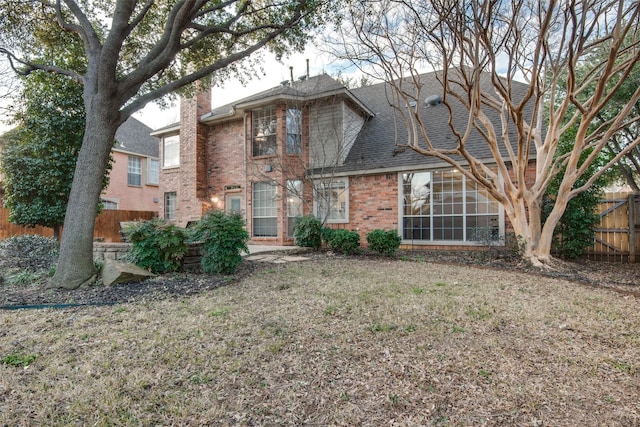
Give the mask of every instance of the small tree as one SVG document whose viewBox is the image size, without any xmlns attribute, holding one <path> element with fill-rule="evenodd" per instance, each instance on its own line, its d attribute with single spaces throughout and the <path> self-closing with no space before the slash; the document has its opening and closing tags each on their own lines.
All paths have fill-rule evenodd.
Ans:
<svg viewBox="0 0 640 427">
<path fill-rule="evenodd" d="M 554 231 L 553 242 L 553 247 L 556 253 L 562 258 L 573 259 L 580 257 L 588 247 L 593 245 L 595 228 L 601 219 L 596 210 L 602 195 L 602 189 L 606 182 L 606 177 L 602 176 L 597 180 L 586 190 L 578 194 L 568 202 L 566 209 Z M 553 208 L 556 196 L 565 171 L 561 171 L 552 181 L 547 189 L 542 210 L 543 223 Z M 603 153 L 598 161 L 594 162 L 577 181 L 574 185 L 579 187 L 584 185 L 607 161 L 606 157 Z M 563 135 L 558 148 L 558 155 L 562 156 L 572 150 L 574 133 L 570 130 Z M 589 149 L 580 156 L 582 162 L 591 154 Z"/>
<path fill-rule="evenodd" d="M 2 153 L 2 169 L 5 176 L 6 207 L 10 210 L 9 220 L 17 224 L 30 227 L 39 225 L 53 228 L 55 238 L 59 240 L 61 226 L 63 223 L 79 150 L 82 143 L 85 119 L 81 85 L 64 77 L 39 71 L 33 73 L 24 79 L 24 86 L 22 90 L 23 108 L 14 116 L 18 127 L 7 134 L 5 147 Z M 103 189 L 108 185 L 108 177 L 103 179 Z"/>
</svg>

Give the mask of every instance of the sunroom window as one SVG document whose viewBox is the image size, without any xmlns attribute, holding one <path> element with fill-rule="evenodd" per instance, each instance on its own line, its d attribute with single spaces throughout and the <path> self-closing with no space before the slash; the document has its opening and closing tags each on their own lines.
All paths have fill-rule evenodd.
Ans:
<svg viewBox="0 0 640 427">
<path fill-rule="evenodd" d="M 404 240 L 439 242 L 498 242 L 504 234 L 499 205 L 486 191 L 454 169 L 442 171 L 403 173 L 402 178 L 402 235 Z"/>
</svg>

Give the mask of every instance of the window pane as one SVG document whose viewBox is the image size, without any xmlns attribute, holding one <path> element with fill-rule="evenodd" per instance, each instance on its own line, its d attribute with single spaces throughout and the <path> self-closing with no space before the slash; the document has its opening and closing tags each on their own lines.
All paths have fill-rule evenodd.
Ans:
<svg viewBox="0 0 640 427">
<path fill-rule="evenodd" d="M 316 191 L 316 203 L 317 209 L 316 216 L 323 220 L 338 222 L 347 222 L 348 190 L 346 180 L 338 180 L 336 181 L 328 181 L 320 183 Z"/>
<path fill-rule="evenodd" d="M 286 123 L 287 135 L 287 154 L 300 154 L 302 145 L 302 111 L 298 109 L 289 108 L 291 109 L 287 109 Z"/>
<path fill-rule="evenodd" d="M 253 148 L 252 150 L 253 156 L 257 156 L 274 155 L 276 152 L 276 128 L 277 124 L 275 107 L 271 107 L 260 110 L 252 111 L 252 142 Z"/>
<path fill-rule="evenodd" d="M 297 219 L 303 215 L 302 185 L 302 180 L 293 180 L 291 181 L 287 181 L 287 237 L 294 237 L 295 228 Z"/>
<path fill-rule="evenodd" d="M 277 188 L 275 184 L 262 182 L 253 183 L 253 199 L 252 203 L 253 211 L 252 220 L 253 228 L 253 236 L 260 237 L 277 237 Z"/>
<path fill-rule="evenodd" d="M 499 205 L 486 190 L 480 189 L 477 184 L 467 179 L 459 172 L 452 170 L 443 171 L 408 173 L 402 174 L 403 205 L 403 238 L 410 240 L 451 241 L 477 241 L 480 234 L 493 238 L 500 235 L 499 216 Z"/>
<path fill-rule="evenodd" d="M 147 184 L 154 185 L 158 185 L 159 183 L 159 161 L 154 159 L 148 159 L 148 163 Z"/>
<path fill-rule="evenodd" d="M 179 166 L 180 162 L 180 157 L 179 136 L 177 135 L 173 135 L 175 136 L 165 137 L 163 141 L 163 167 L 170 167 Z"/>
<path fill-rule="evenodd" d="M 128 185 L 133 186 L 141 186 L 141 179 L 142 175 L 141 166 L 141 160 L 139 157 L 135 157 L 129 156 L 128 159 Z"/>
<path fill-rule="evenodd" d="M 164 209 L 164 218 L 170 220 L 175 220 L 176 201 L 177 202 L 176 192 L 168 192 L 163 195 L 165 196 L 164 200 L 165 204 Z"/>
</svg>

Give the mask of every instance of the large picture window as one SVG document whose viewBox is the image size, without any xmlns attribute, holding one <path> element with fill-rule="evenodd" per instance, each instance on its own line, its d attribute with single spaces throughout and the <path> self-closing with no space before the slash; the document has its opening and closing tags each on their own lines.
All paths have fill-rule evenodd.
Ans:
<svg viewBox="0 0 640 427">
<path fill-rule="evenodd" d="M 165 137 L 163 140 L 163 167 L 174 167 L 179 166 L 180 162 L 180 152 L 179 135 L 172 135 L 174 136 Z"/>
<path fill-rule="evenodd" d="M 287 154 L 300 154 L 302 150 L 302 110 L 294 108 L 288 108 L 286 114 L 286 121 L 287 137 L 286 148 Z"/>
<path fill-rule="evenodd" d="M 315 213 L 317 218 L 324 222 L 331 223 L 348 223 L 348 202 L 349 198 L 348 191 L 348 178 L 336 179 L 323 181 L 316 183 L 315 200 Z"/>
<path fill-rule="evenodd" d="M 268 182 L 258 182 L 253 184 L 252 188 L 253 192 L 252 203 L 252 225 L 254 237 L 277 237 L 277 189 L 276 184 Z"/>
<path fill-rule="evenodd" d="M 258 110 L 252 112 L 252 152 L 253 156 L 259 156 L 276 155 L 276 127 L 277 123 L 276 116 L 276 111 L 275 107 L 269 107 L 264 109 Z"/>
<path fill-rule="evenodd" d="M 465 178 L 462 174 L 455 170 L 407 173 L 402 174 L 402 235 L 405 240 L 453 242 L 495 242 L 500 240 L 504 234 L 501 224 L 499 204 L 488 193 L 474 182 Z"/>
</svg>

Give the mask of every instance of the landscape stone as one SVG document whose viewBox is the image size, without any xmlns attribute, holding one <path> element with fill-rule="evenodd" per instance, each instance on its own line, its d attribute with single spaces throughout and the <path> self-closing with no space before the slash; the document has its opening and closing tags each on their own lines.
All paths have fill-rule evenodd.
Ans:
<svg viewBox="0 0 640 427">
<path fill-rule="evenodd" d="M 151 277 L 155 277 L 156 275 L 131 263 L 127 263 L 110 259 L 105 259 L 105 261 L 102 272 L 102 278 L 103 284 L 107 286 L 120 283 L 126 283 L 139 281 Z"/>
</svg>

